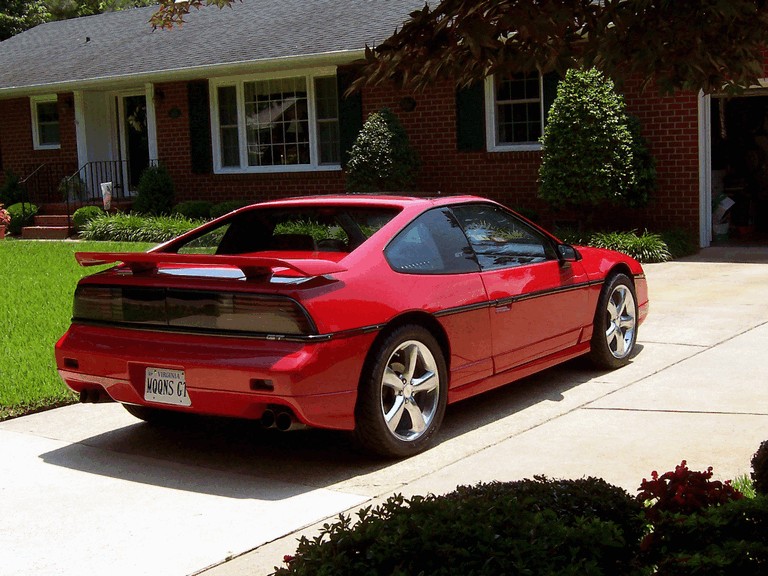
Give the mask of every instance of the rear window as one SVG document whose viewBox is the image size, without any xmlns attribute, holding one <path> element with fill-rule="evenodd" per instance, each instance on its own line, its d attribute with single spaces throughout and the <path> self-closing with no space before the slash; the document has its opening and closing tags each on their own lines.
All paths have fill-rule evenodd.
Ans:
<svg viewBox="0 0 768 576">
<path fill-rule="evenodd" d="M 271 209 L 255 209 L 234 215 L 216 227 L 182 242 L 171 244 L 166 250 L 181 253 L 212 254 L 239 254 L 259 252 L 326 252 L 347 253 L 358 247 L 396 215 L 398 211 L 389 209 L 367 209 L 344 207 L 315 207 L 311 208 Z"/>
</svg>

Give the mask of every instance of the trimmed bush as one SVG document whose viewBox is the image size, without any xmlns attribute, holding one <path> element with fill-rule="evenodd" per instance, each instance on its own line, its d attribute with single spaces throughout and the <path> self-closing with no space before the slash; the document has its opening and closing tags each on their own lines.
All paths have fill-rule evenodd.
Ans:
<svg viewBox="0 0 768 576">
<path fill-rule="evenodd" d="M 0 189 L 0 204 L 10 205 L 21 202 L 22 198 L 22 190 L 19 177 L 14 174 L 10 171 L 6 171 L 5 181 Z"/>
<path fill-rule="evenodd" d="M 699 251 L 698 241 L 689 231 L 678 229 L 674 229 L 666 232 L 662 232 L 661 236 L 668 248 L 672 259 L 676 259 L 695 254 Z"/>
<path fill-rule="evenodd" d="M 629 128 L 623 97 L 615 91 L 613 82 L 596 69 L 583 70 L 570 69 L 558 86 L 557 96 L 552 105 L 542 139 L 543 148 L 542 161 L 539 172 L 540 188 L 539 196 L 554 208 L 570 208 L 586 212 L 589 208 L 605 203 L 626 204 L 628 195 L 636 184 L 635 165 L 632 134 Z"/>
<path fill-rule="evenodd" d="M 170 215 L 174 202 L 174 187 L 169 172 L 162 166 L 150 166 L 141 174 L 137 189 L 138 193 L 133 204 L 133 212 L 150 215 Z"/>
<path fill-rule="evenodd" d="M 179 203 L 172 209 L 172 214 L 177 214 L 192 220 L 206 220 L 211 218 L 211 211 L 213 207 L 213 203 L 201 200 L 193 200 Z"/>
<path fill-rule="evenodd" d="M 302 537 L 295 557 L 286 557 L 287 567 L 276 568 L 276 576 L 311 575 L 357 576 L 361 574 L 412 575 L 461 575 L 534 574 L 538 576 L 601 575 L 615 576 L 640 574 L 634 562 L 642 524 L 639 504 L 624 491 L 595 478 L 573 481 L 539 478 L 510 483 L 481 484 L 475 487 L 462 487 L 445 496 L 414 497 L 407 500 L 400 496 L 391 497 L 381 506 L 359 510 L 356 524 L 342 514 L 338 522 L 324 525 L 319 536 L 311 540 Z"/>
<path fill-rule="evenodd" d="M 29 203 L 17 203 L 7 207 L 7 210 L 11 218 L 10 224 L 7 231 L 12 234 L 19 234 L 23 227 L 33 224 L 34 216 L 38 213 L 38 208 L 36 205 Z"/>
<path fill-rule="evenodd" d="M 231 200 L 229 201 L 225 201 L 214 205 L 211 209 L 211 218 L 217 218 L 235 210 L 241 208 L 250 204 L 250 202 L 243 200 Z"/>
<path fill-rule="evenodd" d="M 198 226 L 199 222 L 192 221 L 179 216 L 145 216 L 119 213 L 114 215 L 109 215 L 87 222 L 81 232 L 81 237 L 86 240 L 144 242 L 160 243 L 169 240 Z"/>
<path fill-rule="evenodd" d="M 655 566 L 655 574 L 659 576 L 764 576 L 768 571 L 768 497 L 760 495 L 755 498 L 732 501 L 722 505 L 709 507 L 689 516 L 675 516 L 674 520 L 655 528 L 654 554 L 649 560 L 649 565 Z"/>
<path fill-rule="evenodd" d="M 626 205 L 632 208 L 645 207 L 656 188 L 656 178 L 657 174 L 654 159 L 650 152 L 647 142 L 643 136 L 640 120 L 635 116 L 627 115 L 627 126 L 631 139 L 632 163 L 632 169 L 634 176 L 634 180 L 627 188 L 624 200 Z"/>
<path fill-rule="evenodd" d="M 82 230 L 86 223 L 92 220 L 105 216 L 105 213 L 103 209 L 97 206 L 84 206 L 75 211 L 72 217 L 72 223 L 75 229 L 78 231 Z"/>
<path fill-rule="evenodd" d="M 760 444 L 760 446 L 753 456 L 751 460 L 752 471 L 751 476 L 754 486 L 755 491 L 759 494 L 768 496 L 768 439 Z"/>
<path fill-rule="evenodd" d="M 390 109 L 384 108 L 368 117 L 357 137 L 350 152 L 349 160 L 346 167 L 347 176 L 346 185 L 347 189 L 354 192 L 385 192 L 410 190 L 413 186 L 421 164 L 415 151 L 411 146 L 406 132 L 396 115 Z"/>
</svg>

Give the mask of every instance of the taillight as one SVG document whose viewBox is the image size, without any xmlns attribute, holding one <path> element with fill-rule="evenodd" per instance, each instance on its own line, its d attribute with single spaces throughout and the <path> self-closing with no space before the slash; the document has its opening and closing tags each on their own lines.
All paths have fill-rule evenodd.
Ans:
<svg viewBox="0 0 768 576">
<path fill-rule="evenodd" d="M 229 332 L 295 336 L 315 334 L 315 328 L 304 308 L 295 301 L 285 297 L 235 293 L 227 293 L 155 288 L 135 288 L 80 286 L 75 292 L 74 320 L 167 327 L 173 329 L 187 329 L 206 332 Z"/>
</svg>

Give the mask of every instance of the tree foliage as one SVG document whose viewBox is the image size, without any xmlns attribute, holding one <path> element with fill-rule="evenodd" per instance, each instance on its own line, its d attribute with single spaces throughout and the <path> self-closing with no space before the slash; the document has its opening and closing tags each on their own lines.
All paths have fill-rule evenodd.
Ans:
<svg viewBox="0 0 768 576">
<path fill-rule="evenodd" d="M 563 74 L 572 67 L 596 67 L 615 80 L 628 77 L 640 77 L 646 85 L 653 81 L 662 93 L 683 89 L 703 90 L 709 93 L 727 88 L 736 90 L 754 85 L 762 75 L 763 49 L 768 43 L 768 8 L 766 0 L 523 0 L 434 0 L 422 9 L 411 13 L 400 29 L 378 46 L 366 49 L 362 79 L 352 87 L 357 88 L 366 83 L 394 81 L 412 88 L 421 88 L 446 75 L 454 77 L 459 85 L 468 85 L 491 74 L 555 70 Z M 154 27 L 169 28 L 182 23 L 188 13 L 205 5 L 229 6 L 237 0 L 162 0 L 151 21 Z"/>
<path fill-rule="evenodd" d="M 155 4 L 154 0 L 6 0 L 0 11 L 0 40 L 4 40 L 44 22 L 67 19 L 77 17 L 150 5 Z"/>
<path fill-rule="evenodd" d="M 423 87 L 445 74 L 455 77 L 459 85 L 466 85 L 491 74 L 557 70 L 562 74 L 574 67 L 596 67 L 612 78 L 640 77 L 646 85 L 653 81 L 660 91 L 668 93 L 681 89 L 702 89 L 709 92 L 755 85 L 762 74 L 763 48 L 768 44 L 768 11 L 765 0 L 699 0 L 692 2 L 667 0 L 446 0 L 412 13 L 401 29 L 377 47 L 367 49 L 362 82 L 375 83 L 391 80 L 414 87 Z"/>
</svg>

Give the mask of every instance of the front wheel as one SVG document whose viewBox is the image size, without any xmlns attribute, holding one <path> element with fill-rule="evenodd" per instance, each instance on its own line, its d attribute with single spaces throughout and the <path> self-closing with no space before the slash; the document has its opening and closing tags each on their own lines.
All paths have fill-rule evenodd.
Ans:
<svg viewBox="0 0 768 576">
<path fill-rule="evenodd" d="M 615 369 L 627 364 L 635 346 L 637 335 L 637 321 L 638 313 L 634 286 L 630 279 L 624 274 L 617 274 L 608 279 L 604 286 L 599 298 L 594 320 L 594 329 L 591 342 L 591 359 L 596 366 L 607 369 Z"/>
<path fill-rule="evenodd" d="M 360 383 L 355 414 L 356 425 L 355 438 L 364 450 L 388 457 L 406 457 L 419 453 L 428 447 L 444 416 L 447 397 L 447 373 L 445 360 L 441 348 L 430 332 L 420 326 L 406 325 L 395 330 L 376 348 L 367 366 Z"/>
</svg>

